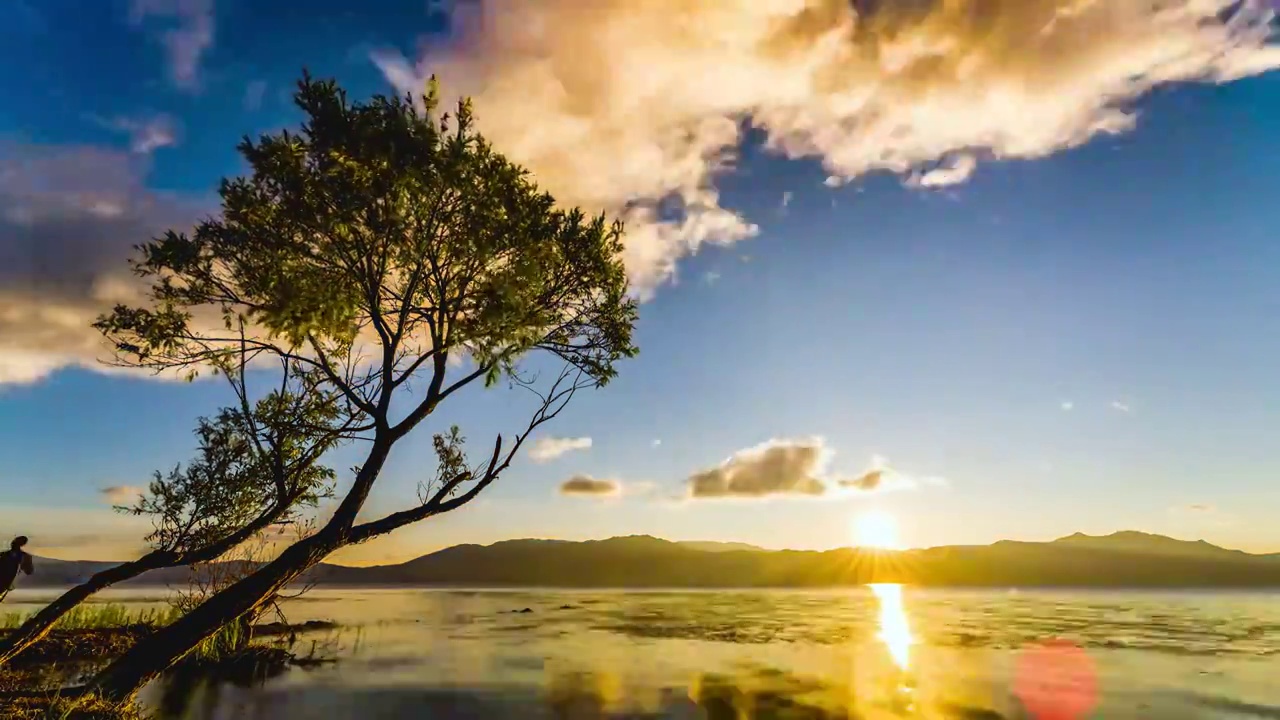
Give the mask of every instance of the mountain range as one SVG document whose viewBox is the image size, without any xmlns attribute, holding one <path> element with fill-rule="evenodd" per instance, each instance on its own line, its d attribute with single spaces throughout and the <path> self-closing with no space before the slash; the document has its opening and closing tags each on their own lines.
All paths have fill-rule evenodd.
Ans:
<svg viewBox="0 0 1280 720">
<path fill-rule="evenodd" d="M 944 587 L 1250 588 L 1280 587 L 1280 554 L 1260 555 L 1222 548 L 1203 541 L 1185 541 L 1140 532 L 1126 531 L 1104 536 L 1076 534 L 1048 542 L 1002 541 L 986 546 L 949 546 L 904 551 L 846 548 L 823 551 L 767 550 L 739 543 L 675 542 L 647 536 L 618 537 L 600 541 L 513 540 L 487 545 L 457 545 L 396 565 L 361 567 L 321 564 L 307 578 L 321 586 L 581 587 L 590 588 L 738 588 L 771 587 L 817 588 L 881 582 Z M 112 563 L 36 559 L 37 574 L 20 579 L 20 587 L 57 587 L 77 583 Z M 151 572 L 132 582 L 131 586 L 185 586 L 189 573 L 185 567 Z"/>
</svg>

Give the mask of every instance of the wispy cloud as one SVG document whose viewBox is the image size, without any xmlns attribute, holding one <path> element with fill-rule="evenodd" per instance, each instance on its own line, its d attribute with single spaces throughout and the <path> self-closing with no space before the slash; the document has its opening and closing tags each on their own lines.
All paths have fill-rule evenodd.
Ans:
<svg viewBox="0 0 1280 720">
<path fill-rule="evenodd" d="M 1190 526 L 1222 528 L 1236 524 L 1236 519 L 1233 515 L 1222 510 L 1214 504 L 1201 502 L 1172 506 L 1168 510 L 1169 515 L 1180 525 Z"/>
<path fill-rule="evenodd" d="M 785 156 L 818 158 L 835 186 L 876 171 L 894 172 L 923 187 L 943 187 L 968 179 L 982 159 L 1034 159 L 1135 127 L 1134 101 L 1158 86 L 1185 81 L 1219 83 L 1280 67 L 1280 50 L 1271 44 L 1271 4 L 1262 0 L 1171 0 L 1148 2 L 1057 0 L 990 0 L 977 13 L 973 2 L 836 0 L 617 0 L 595 3 L 584 13 L 581 0 L 480 0 L 455 3 L 453 41 L 424 44 L 425 55 L 409 61 L 395 51 L 374 51 L 373 60 L 398 91 L 419 93 L 428 74 L 439 74 L 445 94 L 474 96 L 480 129 L 562 201 L 611 212 L 627 221 L 626 263 L 635 287 L 644 294 L 672 276 L 677 261 L 709 243 L 733 243 L 758 232 L 752 220 L 722 206 L 716 177 L 730 171 L 747 127 L 766 136 L 766 148 Z M 675 217 L 659 210 L 673 197 L 684 211 Z"/>
<path fill-rule="evenodd" d="M 869 469 L 857 477 L 838 480 L 838 485 L 844 488 L 866 493 L 883 493 L 918 489 L 924 486 L 935 487 L 947 487 L 950 481 L 940 476 L 924 476 L 918 477 L 901 471 L 891 466 L 886 458 L 877 455 L 872 458 Z"/>
<path fill-rule="evenodd" d="M 622 493 L 622 483 L 616 480 L 608 479 L 597 479 L 587 475 L 577 475 L 563 482 L 559 488 L 560 494 L 570 496 L 582 496 L 602 498 L 607 497 L 616 497 Z"/>
<path fill-rule="evenodd" d="M 99 123 L 108 128 L 129 135 L 131 152 L 146 156 L 158 149 L 177 145 L 180 138 L 180 126 L 177 120 L 167 114 L 158 114 L 144 118 L 119 117 L 110 119 L 98 119 Z"/>
<path fill-rule="evenodd" d="M 1114 401 L 1109 405 L 1112 409 L 1122 413 L 1132 413 L 1132 407 L 1126 403 L 1118 401 Z"/>
<path fill-rule="evenodd" d="M 1071 412 L 1074 408 L 1074 402 L 1070 401 L 1063 401 L 1060 405 L 1061 409 L 1065 412 Z"/>
<path fill-rule="evenodd" d="M 907 184 L 912 187 L 929 188 L 939 188 L 950 187 L 964 182 L 970 178 L 976 170 L 978 164 L 977 160 L 973 155 L 963 154 L 948 159 L 936 167 L 927 171 L 917 172 L 908 179 Z"/>
<path fill-rule="evenodd" d="M 103 488 L 100 493 L 104 501 L 109 504 L 114 506 L 119 505 L 127 505 L 131 504 L 144 494 L 144 489 L 136 486 L 121 485 L 119 486 L 111 486 Z"/>
<path fill-rule="evenodd" d="M 129 18 L 131 23 L 139 27 L 149 20 L 167 21 L 170 26 L 163 32 L 161 39 L 167 50 L 171 80 L 179 87 L 190 90 L 198 88 L 201 58 L 214 44 L 215 35 L 214 0 L 132 0 Z"/>
<path fill-rule="evenodd" d="M 242 105 L 245 110 L 251 112 L 259 110 L 261 108 L 267 88 L 267 82 L 263 80 L 255 80 L 250 82 L 246 85 L 245 92 L 242 101 Z"/>
<path fill-rule="evenodd" d="M 592 439 L 588 437 L 569 438 L 549 437 L 543 437 L 536 440 L 529 452 L 530 459 L 536 462 L 546 462 L 556 459 L 570 452 L 589 449 L 592 445 Z"/>
</svg>

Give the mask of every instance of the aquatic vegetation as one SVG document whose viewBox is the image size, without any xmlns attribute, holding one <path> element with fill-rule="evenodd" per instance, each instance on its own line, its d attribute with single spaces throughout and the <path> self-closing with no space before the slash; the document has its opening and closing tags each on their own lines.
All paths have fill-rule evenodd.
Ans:
<svg viewBox="0 0 1280 720">
<path fill-rule="evenodd" d="M 119 628 L 140 625 L 155 627 L 167 625 L 180 616 L 180 612 L 173 608 L 139 608 L 113 603 L 111 604 L 86 604 L 78 606 L 62 616 L 54 626 L 55 630 L 83 630 Z M 33 613 L 8 613 L 0 617 L 0 631 L 18 629 Z"/>
</svg>

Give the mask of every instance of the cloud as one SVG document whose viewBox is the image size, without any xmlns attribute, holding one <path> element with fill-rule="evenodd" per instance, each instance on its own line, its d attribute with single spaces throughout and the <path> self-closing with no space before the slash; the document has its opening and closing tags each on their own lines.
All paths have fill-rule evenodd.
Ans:
<svg viewBox="0 0 1280 720">
<path fill-rule="evenodd" d="M 261 109 L 267 86 L 266 81 L 260 80 L 254 80 L 247 84 L 242 102 L 243 108 L 247 111 L 255 111 Z"/>
<path fill-rule="evenodd" d="M 137 557 L 145 548 L 144 538 L 152 529 L 149 519 L 119 513 L 107 508 L 75 509 L 8 504 L 0 509 L 0 526 L 10 529 L 13 535 L 21 534 L 29 536 L 30 544 L 27 550 L 37 556 L 73 560 L 120 561 Z"/>
<path fill-rule="evenodd" d="M 939 188 L 948 187 L 959 184 L 969 179 L 977 169 L 977 159 L 972 155 L 964 154 L 949 159 L 939 166 L 926 172 L 917 172 L 908 179 L 908 186 L 923 188 Z"/>
<path fill-rule="evenodd" d="M 90 323 L 114 302 L 137 300 L 137 286 L 126 262 L 134 246 L 169 228 L 189 227 L 202 210 L 199 206 L 147 190 L 144 185 L 148 158 L 128 153 L 81 146 L 0 145 L 0 384 L 32 382 L 63 366 L 74 365 L 101 368 L 97 361 L 109 350 Z"/>
<path fill-rule="evenodd" d="M 1155 87 L 1181 81 L 1219 83 L 1280 67 L 1280 50 L 1272 45 L 1271 8 L 1259 0 L 1164 0 L 1155 3 L 1090 0 L 911 0 L 702 0 L 597 0 L 585 12 L 579 0 L 482 0 L 456 3 L 454 35 L 411 61 L 386 50 L 372 55 L 384 75 L 399 90 L 420 92 L 426 75 L 440 73 L 446 95 L 473 95 L 481 128 L 510 157 L 526 165 L 560 201 L 609 211 L 628 222 L 624 261 L 637 291 L 644 297 L 673 276 L 677 261 L 707 244 L 731 244 L 757 232 L 752 220 L 721 206 L 716 178 L 730 171 L 746 131 L 757 130 L 775 155 L 819 159 L 836 185 L 878 170 L 923 178 L 970 158 L 1036 158 L 1135 126 L 1134 101 Z M 169 227 L 180 228 L 205 211 L 145 189 L 146 157 L 91 148 L 0 147 L 0 383 L 36 380 L 59 366 L 94 364 L 102 343 L 86 324 L 133 286 L 125 262 L 131 246 Z M 198 86 L 200 64 L 215 40 L 214 0 L 131 0 L 131 22 L 163 31 L 174 81 L 187 89 Z"/>
<path fill-rule="evenodd" d="M 136 501 L 145 492 L 143 488 L 133 486 L 123 485 L 103 488 L 100 492 L 105 502 L 113 506 L 120 505 L 129 505 Z"/>
<path fill-rule="evenodd" d="M 618 481 L 609 479 L 598 479 L 585 475 L 577 475 L 563 482 L 559 489 L 560 494 L 570 496 L 611 497 L 621 494 L 623 485 Z"/>
<path fill-rule="evenodd" d="M 662 439 L 655 439 L 651 441 L 651 447 L 655 448 L 659 447 L 662 443 Z"/>
<path fill-rule="evenodd" d="M 1126 413 L 1132 413 L 1132 408 L 1127 404 L 1119 401 L 1115 401 L 1111 403 L 1110 407 L 1115 410 L 1119 412 Z"/>
<path fill-rule="evenodd" d="M 189 90 L 198 88 L 201 57 L 213 46 L 215 31 L 213 0 L 132 0 L 129 18 L 132 25 L 139 26 L 149 19 L 159 19 L 169 21 L 170 27 L 160 36 L 168 54 L 171 79 L 178 87 Z"/>
<path fill-rule="evenodd" d="M 733 244 L 758 232 L 752 220 L 722 206 L 715 181 L 731 169 L 747 130 L 760 131 L 769 150 L 784 157 L 820 159 L 834 186 L 876 171 L 894 172 L 925 188 L 965 181 L 985 159 L 1033 159 L 1134 128 L 1134 102 L 1158 86 L 1184 81 L 1221 83 L 1280 67 L 1280 49 L 1272 45 L 1271 5 L 1263 0 L 987 0 L 979 3 L 956 0 L 596 0 L 586 11 L 581 0 L 462 0 L 454 4 L 450 40 L 423 45 L 425 54 L 410 61 L 392 50 L 375 51 L 371 58 L 398 91 L 420 93 L 432 72 L 441 77 L 446 98 L 462 94 L 474 97 L 480 129 L 511 158 L 529 167 L 541 184 L 561 201 L 610 212 L 628 222 L 625 256 L 630 277 L 642 297 L 673 276 L 677 261 L 707 244 Z"/>
<path fill-rule="evenodd" d="M 773 496 L 821 496 L 827 491 L 826 479 L 828 467 L 833 454 L 820 437 L 795 440 L 772 440 L 757 446 L 739 451 L 716 467 L 696 473 L 687 479 L 689 497 L 697 499 L 714 498 L 763 498 Z"/>
<path fill-rule="evenodd" d="M 877 455 L 872 458 L 869 469 L 857 477 L 838 480 L 837 484 L 842 488 L 863 493 L 883 493 L 918 489 L 923 486 L 940 487 L 948 486 L 949 482 L 944 477 L 934 476 L 915 477 L 890 466 L 887 459 Z"/>
<path fill-rule="evenodd" d="M 863 491 L 874 491 L 880 488 L 885 476 L 884 470 L 880 469 L 872 469 L 861 476 L 857 478 L 843 480 L 839 483 L 843 486 Z"/>
<path fill-rule="evenodd" d="M 1237 518 L 1231 514 L 1223 511 L 1215 505 L 1206 503 L 1191 503 L 1171 507 L 1167 510 L 1172 519 L 1183 525 L 1221 528 L 1237 524 Z"/>
<path fill-rule="evenodd" d="M 1074 408 L 1074 402 L 1070 401 L 1063 401 L 1060 406 L 1063 411 L 1068 412 L 1072 411 Z"/>
<path fill-rule="evenodd" d="M 169 115 L 160 114 L 143 120 L 123 117 L 102 121 L 103 125 L 113 130 L 126 133 L 130 136 L 130 151 L 142 155 L 147 155 L 160 148 L 175 146 L 179 140 L 180 127 L 177 121 Z"/>
<path fill-rule="evenodd" d="M 531 460 L 541 463 L 555 459 L 570 452 L 587 449 L 592 446 L 592 439 L 588 437 L 571 438 L 543 437 L 537 440 L 528 453 Z"/>
</svg>

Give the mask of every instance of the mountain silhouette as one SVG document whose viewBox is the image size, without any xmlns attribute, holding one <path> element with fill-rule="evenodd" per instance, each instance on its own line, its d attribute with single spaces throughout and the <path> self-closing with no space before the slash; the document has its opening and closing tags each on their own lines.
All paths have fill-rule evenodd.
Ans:
<svg viewBox="0 0 1280 720">
<path fill-rule="evenodd" d="M 881 582 L 943 587 L 1205 588 L 1280 588 L 1280 554 L 1258 555 L 1222 548 L 1203 541 L 1187 541 L 1127 530 L 1102 537 L 1078 533 L 1049 542 L 1001 541 L 987 546 L 948 546 L 902 551 L 850 548 L 821 551 L 767 550 L 739 543 L 674 542 L 649 536 L 632 536 L 582 542 L 530 539 L 504 541 L 488 545 L 460 544 L 400 564 L 364 567 L 324 564 L 312 570 L 307 579 L 322 585 L 361 586 L 542 587 L 587 588 L 817 588 Z M 37 559 L 35 576 L 24 578 L 21 587 L 58 586 L 79 582 L 111 563 L 71 562 Z M 188 571 L 180 568 L 146 574 L 129 585 L 186 585 Z"/>
<path fill-rule="evenodd" d="M 1003 541 L 987 546 L 951 546 L 901 552 L 852 548 L 820 552 L 728 547 L 703 548 L 699 543 L 673 542 L 643 535 L 582 542 L 515 540 L 486 545 L 455 546 L 399 565 L 359 568 L 324 566 L 312 577 L 322 584 L 358 585 L 509 586 L 625 588 L 820 587 L 885 582 L 899 582 L 928 586 L 977 587 L 1074 587 L 1237 588 L 1280 587 L 1280 557 L 1258 555 L 1143 533 L 1125 532 L 1099 537 L 1079 534 L 1047 543 Z"/>
<path fill-rule="evenodd" d="M 1154 534 L 1135 531 L 1122 531 L 1103 536 L 1093 536 L 1078 533 L 1053 541 L 1058 544 L 1080 547 L 1168 556 L 1200 556 L 1213 557 L 1248 556 L 1243 551 L 1226 549 L 1211 544 L 1203 540 L 1185 541 Z"/>
</svg>

